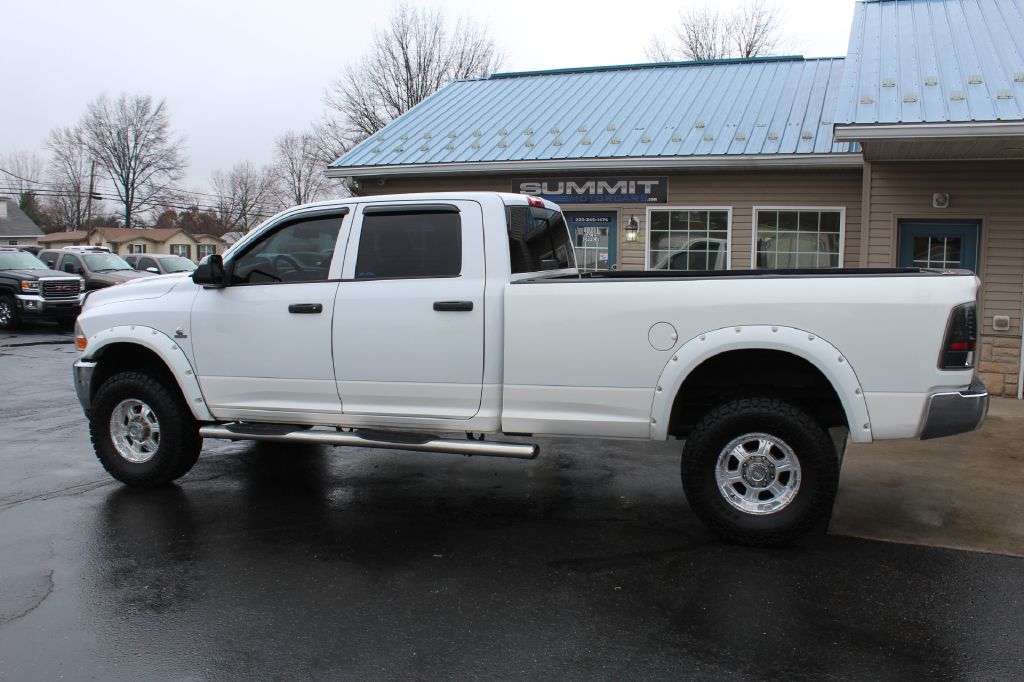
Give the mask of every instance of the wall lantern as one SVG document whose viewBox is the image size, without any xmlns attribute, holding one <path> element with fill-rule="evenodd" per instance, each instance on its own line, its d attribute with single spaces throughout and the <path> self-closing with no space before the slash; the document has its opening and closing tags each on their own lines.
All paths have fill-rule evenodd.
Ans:
<svg viewBox="0 0 1024 682">
<path fill-rule="evenodd" d="M 639 227 L 639 223 L 636 217 L 632 216 L 625 227 L 625 242 L 636 242 L 638 238 Z"/>
</svg>

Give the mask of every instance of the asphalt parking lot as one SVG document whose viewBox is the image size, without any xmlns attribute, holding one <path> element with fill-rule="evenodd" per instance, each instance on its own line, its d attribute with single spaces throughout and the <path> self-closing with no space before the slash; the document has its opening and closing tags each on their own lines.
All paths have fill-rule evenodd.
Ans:
<svg viewBox="0 0 1024 682">
<path fill-rule="evenodd" d="M 42 328 L 0 336 L 0 372 L 4 393 L 0 427 L 0 679 L 479 679 L 483 678 L 736 679 L 1019 679 L 1024 661 L 1024 564 L 995 517 L 970 515 L 970 505 L 930 478 L 950 469 L 910 456 L 882 470 L 871 455 L 850 452 L 832 534 L 783 550 L 751 550 L 722 544 L 707 533 L 686 507 L 678 481 L 678 442 L 651 446 L 606 442 L 545 441 L 540 459 L 524 462 L 395 452 L 265 446 L 208 441 L 198 465 L 177 486 L 157 491 L 133 491 L 109 479 L 95 460 L 70 382 L 71 339 Z M 900 483 L 901 472 L 922 465 L 928 475 Z M 945 496 L 955 513 L 936 516 Z M 982 551 L 945 549 L 928 544 L 971 546 Z"/>
</svg>

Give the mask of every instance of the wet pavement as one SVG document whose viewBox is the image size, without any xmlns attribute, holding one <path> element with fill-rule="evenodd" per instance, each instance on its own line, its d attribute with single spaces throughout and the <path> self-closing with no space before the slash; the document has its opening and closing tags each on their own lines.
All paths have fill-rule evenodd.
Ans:
<svg viewBox="0 0 1024 682">
<path fill-rule="evenodd" d="M 826 535 L 785 550 L 751 550 L 722 544 L 707 533 L 686 507 L 678 481 L 678 444 L 543 441 L 541 458 L 527 462 L 395 452 L 249 445 L 208 440 L 199 464 L 177 486 L 157 491 L 131 491 L 108 478 L 94 458 L 70 382 L 71 339 L 41 330 L 0 337 L 0 375 L 4 392 L 0 424 L 0 679 L 448 678 L 751 679 L 1009 679 L 1019 677 L 1024 658 L 1024 559 Z"/>
</svg>

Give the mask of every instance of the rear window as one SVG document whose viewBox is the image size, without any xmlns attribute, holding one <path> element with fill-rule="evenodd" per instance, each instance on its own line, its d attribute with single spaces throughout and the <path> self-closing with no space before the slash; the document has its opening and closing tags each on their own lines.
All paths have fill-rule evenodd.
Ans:
<svg viewBox="0 0 1024 682">
<path fill-rule="evenodd" d="M 460 275 L 462 266 L 461 219 L 457 212 L 411 212 L 390 214 L 364 214 L 356 263 L 355 279 L 373 279 L 455 277 Z"/>
<path fill-rule="evenodd" d="M 562 269 L 575 267 L 574 251 L 562 212 L 541 207 L 521 206 L 508 206 L 506 210 L 511 270 L 513 274 Z"/>
</svg>

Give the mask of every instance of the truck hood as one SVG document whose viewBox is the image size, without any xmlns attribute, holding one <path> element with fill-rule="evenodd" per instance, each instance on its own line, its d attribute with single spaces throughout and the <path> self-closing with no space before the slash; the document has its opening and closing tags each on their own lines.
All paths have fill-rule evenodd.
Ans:
<svg viewBox="0 0 1024 682">
<path fill-rule="evenodd" d="M 147 273 L 135 273 L 142 276 L 130 280 L 118 286 L 113 286 L 91 292 L 87 298 L 87 305 L 91 307 L 126 301 L 158 298 L 168 293 L 177 286 L 184 283 L 191 285 L 191 280 L 187 273 L 175 273 L 157 276 Z"/>
<path fill-rule="evenodd" d="M 80 280 L 78 276 L 50 269 L 16 269 L 14 270 L 6 270 L 2 271 L 3 275 L 29 281 L 34 281 L 41 278 L 56 279 Z"/>
<path fill-rule="evenodd" d="M 132 270 L 120 270 L 98 273 L 93 273 L 89 278 L 91 281 L 111 284 L 111 285 L 123 283 L 138 279 L 152 277 L 151 273 Z"/>
</svg>

